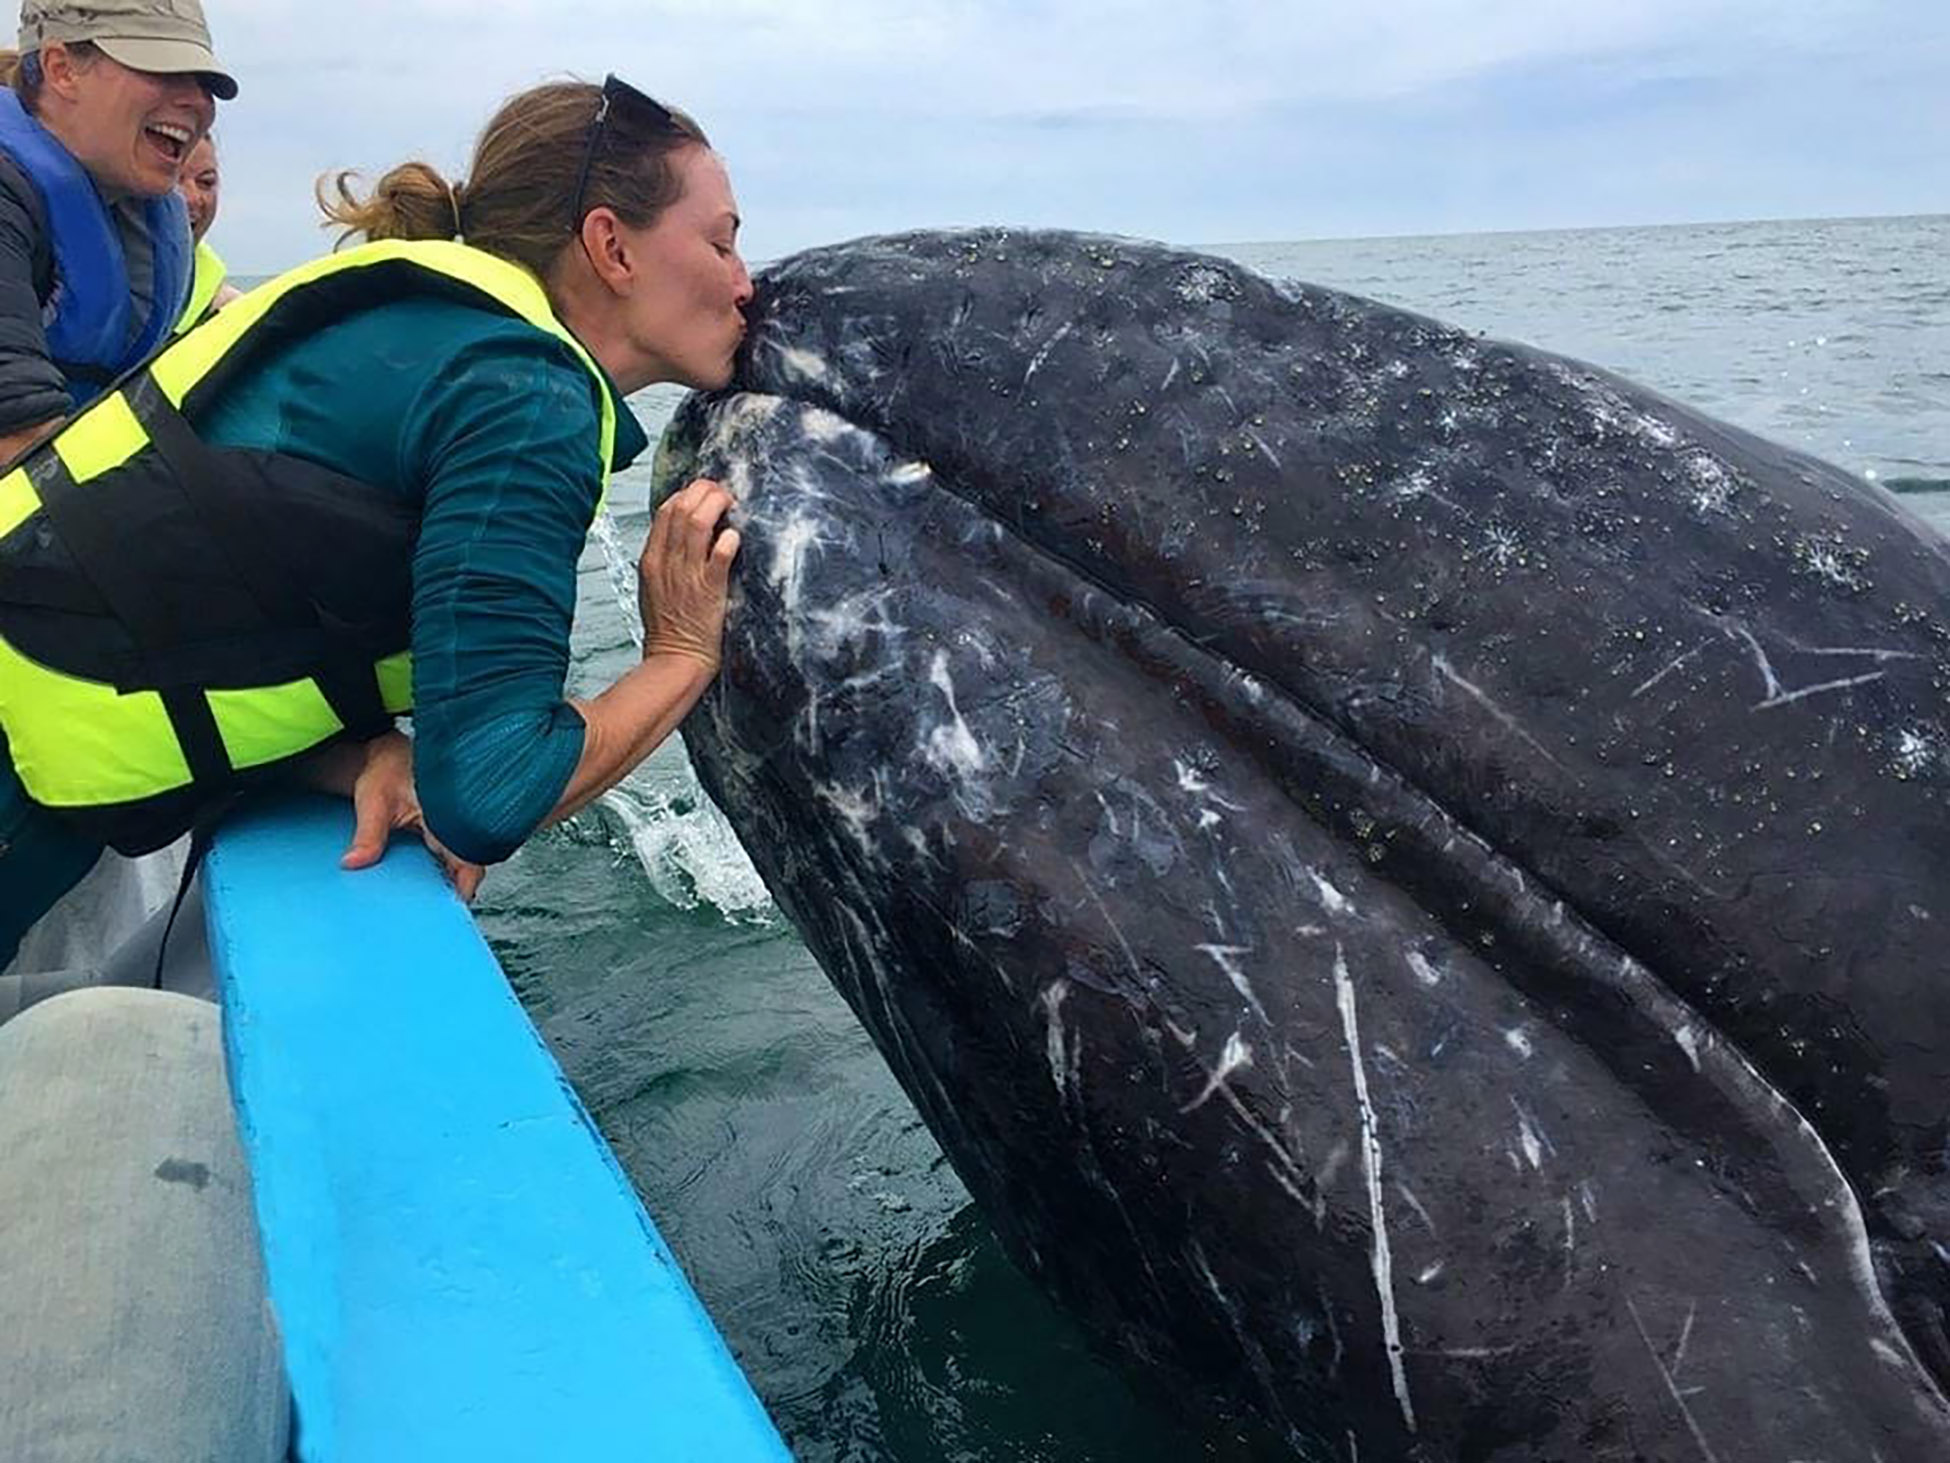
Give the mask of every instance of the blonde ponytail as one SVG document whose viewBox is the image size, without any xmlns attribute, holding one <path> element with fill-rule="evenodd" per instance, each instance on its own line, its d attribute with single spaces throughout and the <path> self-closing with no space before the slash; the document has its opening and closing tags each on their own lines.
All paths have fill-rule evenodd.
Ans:
<svg viewBox="0 0 1950 1463">
<path fill-rule="evenodd" d="M 360 234 L 370 240 L 446 240 L 458 237 L 463 230 L 464 188 L 450 183 L 434 168 L 425 162 L 411 161 L 392 168 L 382 176 L 362 201 L 352 187 L 359 175 L 350 169 L 319 177 L 314 194 L 329 226 L 340 227 L 339 245 Z"/>
</svg>

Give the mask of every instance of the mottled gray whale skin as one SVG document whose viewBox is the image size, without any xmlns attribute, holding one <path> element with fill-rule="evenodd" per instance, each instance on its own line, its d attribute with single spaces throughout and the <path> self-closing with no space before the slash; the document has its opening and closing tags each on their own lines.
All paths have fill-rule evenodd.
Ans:
<svg viewBox="0 0 1950 1463">
<path fill-rule="evenodd" d="M 1120 239 L 978 230 L 877 238 L 801 254 L 765 271 L 734 390 L 685 403 L 663 445 L 660 481 L 719 474 L 741 499 L 742 549 L 722 677 L 684 728 L 691 754 L 779 901 L 866 1026 L 1012 1254 L 1115 1352 L 1161 1370 L 1194 1408 L 1257 1410 L 1299 1455 L 1350 1460 L 1918 1460 L 1950 1457 L 1943 1314 L 1950 1059 L 1950 556 L 1934 533 L 1853 476 L 1707 419 L 1604 372 L 1324 289 L 1274 284 L 1228 262 Z"/>
</svg>

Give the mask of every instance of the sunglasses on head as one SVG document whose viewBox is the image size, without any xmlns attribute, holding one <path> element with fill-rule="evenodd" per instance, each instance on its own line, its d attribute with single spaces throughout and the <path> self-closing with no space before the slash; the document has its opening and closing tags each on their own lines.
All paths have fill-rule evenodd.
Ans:
<svg viewBox="0 0 1950 1463">
<path fill-rule="evenodd" d="M 572 228 L 579 229 L 585 214 L 584 201 L 592 169 L 609 129 L 610 117 L 620 108 L 629 108 L 649 129 L 674 133 L 680 130 L 674 114 L 661 103 L 611 73 L 606 76 L 585 143 L 571 210 Z"/>
</svg>

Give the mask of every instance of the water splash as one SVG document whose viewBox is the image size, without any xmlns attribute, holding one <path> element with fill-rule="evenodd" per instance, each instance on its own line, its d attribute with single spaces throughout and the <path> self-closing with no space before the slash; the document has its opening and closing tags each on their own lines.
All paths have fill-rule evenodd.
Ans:
<svg viewBox="0 0 1950 1463">
<path fill-rule="evenodd" d="M 591 528 L 591 536 L 601 547 L 608 581 L 612 594 L 634 646 L 640 655 L 644 642 L 634 559 L 622 544 L 612 512 L 606 505 L 598 511 Z"/>
<path fill-rule="evenodd" d="M 654 890 L 670 905 L 688 911 L 708 904 L 734 923 L 774 924 L 779 916 L 763 883 L 724 816 L 703 792 L 681 743 L 674 738 L 599 801 L 615 819 Z M 643 635 L 634 558 L 623 546 L 612 514 L 605 508 L 597 515 L 590 534 L 602 549 L 608 583 L 631 639 L 640 655 Z"/>
<path fill-rule="evenodd" d="M 723 815 L 700 789 L 680 744 L 673 742 L 629 779 L 602 797 L 602 807 L 615 819 L 656 894 L 678 909 L 691 910 L 707 905 L 719 911 L 729 923 L 771 925 L 780 918 L 765 887 Z"/>
</svg>

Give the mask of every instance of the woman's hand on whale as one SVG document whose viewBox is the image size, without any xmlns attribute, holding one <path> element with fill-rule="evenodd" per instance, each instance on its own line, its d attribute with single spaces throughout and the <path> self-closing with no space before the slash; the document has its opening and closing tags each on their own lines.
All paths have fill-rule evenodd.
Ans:
<svg viewBox="0 0 1950 1463">
<path fill-rule="evenodd" d="M 582 757 L 548 822 L 570 816 L 621 779 L 662 743 L 700 698 L 719 666 L 731 566 L 741 537 L 723 521 L 735 502 L 721 484 L 700 478 L 673 495 L 659 508 L 639 561 L 639 587 L 645 634 L 642 661 L 593 700 L 572 702 L 586 726 Z"/>
<path fill-rule="evenodd" d="M 639 597 L 645 633 L 644 656 L 675 655 L 688 656 L 715 670 L 720 658 L 730 568 L 741 541 L 738 532 L 723 523 L 735 500 L 719 483 L 700 477 L 666 500 L 657 512 L 638 563 Z"/>
</svg>

